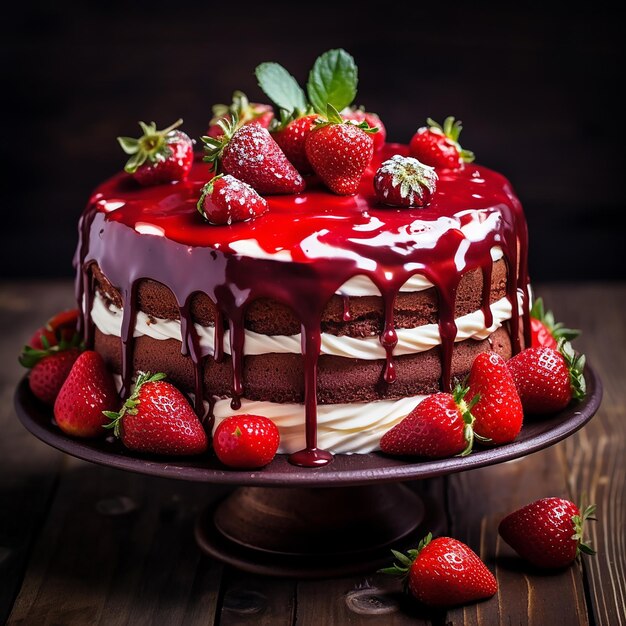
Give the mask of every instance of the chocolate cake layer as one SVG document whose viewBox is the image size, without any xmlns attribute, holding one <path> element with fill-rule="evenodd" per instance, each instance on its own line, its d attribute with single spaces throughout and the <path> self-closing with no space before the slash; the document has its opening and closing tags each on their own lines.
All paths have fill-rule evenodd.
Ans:
<svg viewBox="0 0 626 626">
<path fill-rule="evenodd" d="M 439 380 L 441 375 L 440 347 L 420 353 L 394 357 L 397 379 L 392 385 L 383 382 L 384 360 L 363 360 L 324 355 L 319 357 L 317 397 L 320 404 L 361 402 L 440 392 Z M 300 354 L 270 354 L 244 357 L 243 376 L 244 398 L 282 403 L 303 402 L 304 396 L 303 358 Z M 181 355 L 181 343 L 173 339 L 159 340 L 144 336 L 135 339 L 134 370 L 153 371 L 164 371 L 173 383 L 191 392 L 194 386 L 194 374 L 191 359 Z M 476 355 L 483 351 L 494 350 L 506 358 L 511 357 L 511 344 L 507 330 L 503 326 L 484 341 L 468 340 L 455 344 L 452 361 L 452 377 L 460 380 L 466 376 Z M 230 395 L 232 380 L 231 358 L 227 355 L 219 364 L 209 357 L 205 360 L 204 385 L 207 394 L 223 397 Z M 95 347 L 115 372 L 121 372 L 121 343 L 118 337 L 103 334 L 96 328 Z"/>
<path fill-rule="evenodd" d="M 344 321 L 344 301 L 342 297 L 334 295 L 325 307 L 321 321 L 321 331 L 338 336 L 364 337 L 382 333 L 384 318 L 382 297 L 376 296 L 348 297 L 350 320 Z M 245 325 L 249 330 L 266 335 L 294 335 L 300 333 L 300 322 L 290 309 L 281 303 L 265 298 L 260 298 L 249 305 L 246 310 Z M 394 324 L 396 328 L 413 328 L 438 322 L 438 297 L 435 287 L 417 292 L 400 292 L 396 299 L 394 310 Z M 139 310 L 156 318 L 172 320 L 180 319 L 180 312 L 174 296 L 166 286 L 153 280 L 140 280 L 137 289 L 137 306 Z M 456 296 L 455 318 L 481 309 L 483 278 L 480 269 L 465 273 L 459 284 Z M 213 326 L 215 322 L 215 306 L 206 294 L 197 293 L 192 297 L 191 308 L 192 320 L 204 326 Z M 493 264 L 490 299 L 491 304 L 505 296 L 507 271 L 505 261 L 501 259 Z M 97 285 L 106 298 L 122 309 L 122 299 L 119 292 L 103 274 L 95 263 L 91 268 Z"/>
</svg>

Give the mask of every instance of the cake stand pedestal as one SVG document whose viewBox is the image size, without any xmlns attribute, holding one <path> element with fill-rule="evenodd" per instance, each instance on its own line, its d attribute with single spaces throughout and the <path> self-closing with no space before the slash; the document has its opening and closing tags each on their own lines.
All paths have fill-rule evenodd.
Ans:
<svg viewBox="0 0 626 626">
<path fill-rule="evenodd" d="M 289 465 L 286 455 L 279 455 L 264 469 L 253 471 L 235 471 L 226 469 L 210 456 L 185 459 L 166 459 L 139 455 L 126 450 L 119 441 L 73 439 L 63 434 L 53 422 L 51 409 L 40 403 L 30 392 L 26 377 L 17 386 L 15 404 L 19 419 L 32 434 L 48 444 L 75 457 L 114 468 L 163 477 L 240 487 L 198 517 L 195 531 L 198 544 L 204 552 L 240 569 L 267 575 L 307 577 L 326 577 L 374 571 L 378 567 L 389 562 L 389 549 L 414 545 L 428 531 L 436 533 L 445 527 L 441 503 L 423 498 L 403 483 L 435 477 L 512 460 L 553 445 L 574 433 L 590 420 L 599 407 L 602 395 L 601 382 L 588 365 L 585 372 L 588 391 L 585 399 L 561 412 L 543 419 L 528 418 L 516 442 L 494 448 L 475 450 L 469 457 L 422 461 L 407 461 L 375 453 L 364 455 L 337 455 L 331 464 L 313 470 Z"/>
</svg>

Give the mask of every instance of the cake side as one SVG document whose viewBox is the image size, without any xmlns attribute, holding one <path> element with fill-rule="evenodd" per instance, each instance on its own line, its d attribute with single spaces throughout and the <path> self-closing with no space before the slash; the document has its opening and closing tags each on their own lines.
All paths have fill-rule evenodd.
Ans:
<svg viewBox="0 0 626 626">
<path fill-rule="evenodd" d="M 442 175 L 443 180 L 428 209 L 398 211 L 379 208 L 370 190 L 375 161 L 362 182 L 362 193 L 345 199 L 322 192 L 312 180 L 304 194 L 271 198 L 272 210 L 261 220 L 218 229 L 203 224 L 191 203 L 205 175 L 196 163 L 187 183 L 140 191 L 121 175 L 97 190 L 82 219 L 77 294 L 83 308 L 85 338 L 106 356 L 128 387 L 136 369 L 163 369 L 178 383 L 195 393 L 198 413 L 205 399 L 216 416 L 225 415 L 223 397 L 231 397 L 231 414 L 245 401 L 293 404 L 301 424 L 314 423 L 317 404 L 330 406 L 373 401 L 393 402 L 449 388 L 452 380 L 464 377 L 475 354 L 491 347 L 508 357 L 520 348 L 519 320 L 528 306 L 520 286 L 525 284 L 525 224 L 521 208 L 505 178 L 480 166 Z M 137 320 L 143 316 L 149 321 L 135 340 Z M 161 327 L 173 322 L 176 329 L 164 337 Z M 380 158 L 404 148 L 389 145 Z"/>
</svg>

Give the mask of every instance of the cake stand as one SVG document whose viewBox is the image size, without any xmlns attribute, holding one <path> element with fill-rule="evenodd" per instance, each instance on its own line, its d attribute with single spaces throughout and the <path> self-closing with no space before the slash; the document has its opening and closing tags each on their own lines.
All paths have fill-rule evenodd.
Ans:
<svg viewBox="0 0 626 626">
<path fill-rule="evenodd" d="M 559 442 L 585 425 L 597 411 L 602 397 L 601 382 L 589 365 L 584 371 L 588 390 L 584 400 L 555 415 L 540 419 L 528 419 L 515 443 L 477 450 L 467 457 L 418 461 L 393 458 L 377 453 L 362 455 L 337 455 L 331 464 L 313 470 L 289 465 L 286 455 L 278 455 L 270 465 L 256 472 L 227 470 L 212 456 L 183 459 L 166 459 L 139 455 L 126 450 L 118 441 L 72 439 L 63 434 L 53 422 L 51 409 L 40 403 L 30 392 L 26 377 L 18 385 L 15 396 L 17 414 L 23 425 L 40 440 L 64 452 L 84 460 L 119 469 L 162 477 L 237 487 L 234 491 L 202 513 L 197 520 L 195 533 L 198 544 L 204 552 L 240 569 L 260 574 L 314 578 L 370 572 L 389 561 L 389 549 L 414 545 L 426 532 L 442 530 L 443 519 L 441 502 L 418 496 L 415 490 L 402 483 L 436 477 L 520 458 Z"/>
</svg>

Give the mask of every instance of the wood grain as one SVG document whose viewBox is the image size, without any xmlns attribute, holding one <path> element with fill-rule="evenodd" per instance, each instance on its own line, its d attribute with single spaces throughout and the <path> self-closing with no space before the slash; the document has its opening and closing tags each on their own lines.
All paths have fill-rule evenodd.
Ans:
<svg viewBox="0 0 626 626">
<path fill-rule="evenodd" d="M 623 375 L 626 370 L 626 285 L 553 285 L 538 290 L 560 319 L 585 330 L 577 345 L 585 351 L 604 383 L 605 397 L 600 411 L 587 427 L 558 446 L 517 461 L 448 477 L 447 493 L 448 533 L 466 541 L 478 551 L 498 578 L 500 593 L 493 600 L 446 612 L 428 612 L 401 594 L 399 582 L 376 575 L 314 581 L 280 580 L 244 574 L 202 557 L 193 541 L 192 521 L 204 505 L 222 493 L 213 487 L 138 476 L 69 459 L 41 444 L 19 426 L 11 408 L 11 397 L 21 371 L 14 357 L 33 329 L 52 312 L 73 304 L 70 283 L 0 283 L 0 328 L 11 329 L 0 340 L 1 371 L 0 442 L 0 624 L 10 612 L 9 624 L 153 624 L 373 624 L 568 624 L 626 625 L 626 479 L 624 458 L 626 443 L 626 394 Z M 577 499 L 583 493 L 598 504 L 598 522 L 588 525 L 598 556 L 584 561 L 584 566 L 548 575 L 525 568 L 507 546 L 497 538 L 496 528 L 501 517 L 515 507 L 544 495 L 564 495 Z M 422 491 L 439 500 L 445 500 L 445 480 L 420 485 Z"/>
<path fill-rule="evenodd" d="M 63 455 L 33 439 L 15 419 L 12 398 L 16 380 L 22 375 L 23 370 L 17 361 L 18 352 L 37 326 L 44 322 L 52 314 L 68 305 L 69 284 L 65 281 L 61 283 L 33 283 L 27 287 L 16 284 L 0 284 L 0 328 L 4 329 L 0 346 L 0 448 L 0 624 L 6 620 L 18 592 L 33 539 L 41 524 L 55 488 Z M 41 290 L 45 291 L 45 299 L 41 299 Z"/>
<path fill-rule="evenodd" d="M 568 325 L 583 329 L 583 334 L 576 341 L 577 348 L 585 353 L 594 365 L 604 384 L 604 397 L 602 405 L 596 416 L 587 427 L 564 442 L 566 473 L 571 497 L 578 500 L 585 495 L 587 502 L 596 502 L 598 523 L 588 523 L 588 533 L 598 554 L 595 558 L 585 558 L 584 565 L 594 623 L 599 625 L 622 626 L 626 623 L 626 340 L 626 285 L 595 285 L 591 286 L 555 285 L 541 290 L 559 320 L 566 320 Z"/>
</svg>

